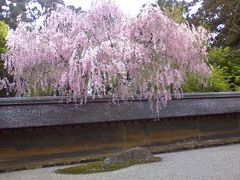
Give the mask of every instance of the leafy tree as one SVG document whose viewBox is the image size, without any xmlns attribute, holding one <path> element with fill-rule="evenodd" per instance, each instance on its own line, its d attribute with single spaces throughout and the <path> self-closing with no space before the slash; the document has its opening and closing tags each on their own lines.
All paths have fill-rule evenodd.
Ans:
<svg viewBox="0 0 240 180">
<path fill-rule="evenodd" d="M 213 92 L 224 91 L 240 91 L 240 50 L 237 50 L 233 51 L 229 48 L 217 48 L 215 47 L 210 49 L 208 55 L 210 65 L 211 63 L 212 73 L 206 84 L 204 85 L 199 81 L 199 77 L 195 75 L 191 74 L 188 74 L 186 83 L 184 87 L 184 91 L 187 92 L 200 92 L 205 91 L 203 92 L 209 91 Z"/>
<path fill-rule="evenodd" d="M 4 68 L 4 65 L 2 60 L 1 59 L 1 54 L 6 53 L 7 51 L 6 46 L 5 48 L 7 34 L 8 32 L 8 27 L 4 22 L 0 21 L 0 97 L 3 96 L 5 96 L 7 94 L 6 90 L 1 90 L 4 85 L 6 85 L 5 81 L 7 81 L 7 80 L 3 78 L 9 77 L 7 72 Z"/>
<path fill-rule="evenodd" d="M 17 0 L 19 1 L 13 0 L 0 0 L 0 20 L 4 21 L 7 25 L 8 24 L 11 29 L 16 29 L 17 25 L 18 25 L 19 21 L 32 22 L 33 22 L 41 16 L 49 14 L 52 10 L 56 9 L 58 3 L 59 4 L 64 4 L 64 0 Z"/>
<path fill-rule="evenodd" d="M 211 76 L 207 78 L 205 82 L 201 81 L 199 77 L 195 74 L 190 74 L 189 72 L 186 76 L 186 82 L 183 87 L 183 91 L 186 92 L 225 92 L 230 91 L 229 83 L 224 79 L 224 73 L 221 69 L 217 69 L 213 67 L 212 66 L 212 71 Z"/>
<path fill-rule="evenodd" d="M 222 71 L 224 79 L 228 82 L 231 89 L 231 90 L 236 91 L 240 86 L 240 49 L 235 50 L 231 50 L 231 48 L 212 48 L 209 53 L 209 59 L 211 64 L 218 69 Z"/>
<path fill-rule="evenodd" d="M 209 69 L 205 62 L 207 53 L 204 44 L 206 40 L 206 36 L 203 31 L 192 30 L 187 26 L 177 24 L 163 14 L 159 7 L 147 6 L 138 18 L 130 19 L 113 3 L 108 3 L 104 1 L 106 3 L 95 4 L 90 10 L 83 14 L 75 12 L 68 8 L 64 7 L 59 8 L 48 17 L 47 22 L 41 29 L 36 29 L 32 28 L 31 31 L 26 31 L 28 24 L 24 23 L 20 23 L 17 29 L 11 32 L 8 38 L 8 46 L 9 50 L 5 59 L 9 72 L 14 75 L 15 87 L 18 96 L 27 96 L 41 88 L 45 91 L 51 86 L 62 95 L 71 95 L 76 98 L 81 98 L 83 101 L 89 94 L 90 91 L 92 96 L 102 96 L 109 92 L 114 102 L 120 99 L 134 98 L 135 94 L 158 103 L 161 102 L 165 103 L 171 99 L 171 94 L 174 93 L 176 97 L 181 97 L 186 71 L 198 74 L 203 78 L 209 74 Z M 114 89 L 114 91 L 107 91 L 109 87 Z"/>
<path fill-rule="evenodd" d="M 158 0 L 157 2 L 162 11 L 165 12 L 168 17 L 172 19 L 176 22 L 178 23 L 182 23 L 186 22 L 186 19 L 184 17 L 185 9 L 184 2 L 180 2 L 176 0 Z"/>
<path fill-rule="evenodd" d="M 6 53 L 7 51 L 6 46 L 5 48 L 7 33 L 8 31 L 8 27 L 4 22 L 0 21 L 0 71 L 1 69 L 0 74 L 0 79 L 3 78 L 3 61 L 1 61 L 1 54 Z"/>
<path fill-rule="evenodd" d="M 209 77 L 204 85 L 199 79 L 199 77 L 195 74 L 191 74 L 187 73 L 186 78 L 186 83 L 183 89 L 186 92 L 200 92 L 213 91 L 211 92 L 224 91 L 237 90 L 239 86 L 239 61 L 240 63 L 239 57 L 235 51 L 228 48 L 223 49 L 221 48 L 219 49 L 214 47 L 209 49 L 209 56 L 208 54 L 209 62 L 210 66 L 211 64 L 212 73 L 210 77 Z M 158 0 L 158 3 L 162 11 L 164 11 L 168 17 L 172 18 L 175 22 L 183 22 L 189 20 L 196 26 L 203 25 L 207 28 L 211 30 L 209 26 L 213 27 L 206 17 L 200 16 L 199 15 L 203 10 L 204 6 L 200 8 L 197 14 L 193 14 L 191 18 L 186 19 L 184 16 L 185 12 L 189 13 L 191 6 L 200 1 L 196 1 L 192 4 L 185 3 L 174 0 Z M 212 1 L 203 1 L 204 5 L 215 3 Z M 199 21 L 199 17 L 203 18 Z M 214 27 L 212 32 L 215 32 Z M 205 10 L 209 12 L 209 9 Z"/>
<path fill-rule="evenodd" d="M 18 16 L 22 14 L 26 11 L 25 2 L 23 1 L 13 1 L 0 0 L 0 20 L 3 21 L 7 24 L 8 24 L 10 28 L 16 28 L 17 24 Z"/>
<path fill-rule="evenodd" d="M 188 14 L 188 20 L 195 25 L 203 25 L 211 32 L 212 36 L 209 53 L 210 64 L 216 69 L 220 70 L 224 78 L 229 84 L 230 89 L 233 91 L 239 90 L 239 80 L 240 72 L 239 74 L 240 62 L 240 49 L 239 51 L 240 45 L 240 0 L 230 0 L 232 1 L 224 0 L 215 0 L 207 1 L 195 0 L 187 6 L 188 10 L 194 4 L 202 2 L 202 4 L 196 13 L 192 15 Z"/>
<path fill-rule="evenodd" d="M 5 46 L 6 42 L 7 33 L 8 31 L 8 27 L 4 22 L 0 21 L 0 54 L 5 53 L 7 50 Z"/>
<path fill-rule="evenodd" d="M 13 0 L 0 0 L 0 21 L 4 21 L 11 29 L 16 29 L 17 26 L 20 21 L 31 22 L 35 22 L 35 20 L 42 16 L 48 16 L 52 10 L 56 9 L 58 4 L 64 4 L 63 0 L 17 0 L 19 1 Z M 11 81 L 11 77 L 4 68 L 3 63 L 0 59 L 0 79 L 2 79 L 7 77 Z M 8 94 L 5 90 L 3 91 L 4 90 L 0 91 L 0 96 L 5 96 Z M 1 27 L 0 31 L 4 31 L 6 29 L 3 27 Z M 3 40 L 3 36 L 1 36 L 1 43 L 5 43 Z M 5 51 L 7 50 L 4 48 L 0 50 L 0 51 L 4 50 Z M 0 46 L 3 47 L 2 44 Z"/>
<path fill-rule="evenodd" d="M 192 3 L 188 5 L 188 9 L 193 5 L 197 4 L 198 3 L 202 3 L 202 4 L 196 13 L 192 15 L 188 14 L 188 20 L 192 23 L 197 26 L 200 25 L 204 25 L 210 32 L 214 33 L 216 37 L 212 39 L 213 43 L 214 46 L 221 47 L 230 47 L 239 48 L 240 46 L 240 1 L 238 0 L 203 0 L 205 1 L 199 0 L 193 0 L 193 2 Z"/>
</svg>

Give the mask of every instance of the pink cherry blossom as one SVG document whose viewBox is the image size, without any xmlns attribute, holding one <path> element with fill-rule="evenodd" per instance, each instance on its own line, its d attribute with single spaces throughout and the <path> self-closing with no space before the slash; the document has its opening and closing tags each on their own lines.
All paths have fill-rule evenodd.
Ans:
<svg viewBox="0 0 240 180">
<path fill-rule="evenodd" d="M 207 52 L 206 47 L 207 37 L 204 29 L 196 29 L 185 24 L 178 24 L 166 17 L 159 7 L 147 6 L 138 17 L 134 19 L 127 16 L 113 3 L 106 1 L 102 1 L 93 5 L 90 10 L 81 14 L 77 14 L 66 7 L 59 7 L 56 11 L 52 12 L 45 25 L 40 29 L 25 23 L 20 23 L 18 27 L 15 31 L 10 31 L 7 44 L 9 51 L 4 57 L 6 69 L 14 76 L 15 88 L 18 96 L 27 96 L 41 88 L 45 91 L 48 87 L 52 87 L 62 95 L 68 95 L 85 100 L 90 94 L 93 98 L 96 96 L 101 97 L 105 95 L 109 95 L 113 101 L 138 98 L 148 99 L 158 103 L 165 103 L 171 99 L 173 94 L 179 99 L 182 94 L 181 88 L 185 81 L 185 76 L 186 72 L 197 73 L 203 78 L 209 75 L 210 71 L 206 63 L 206 58 Z"/>
</svg>

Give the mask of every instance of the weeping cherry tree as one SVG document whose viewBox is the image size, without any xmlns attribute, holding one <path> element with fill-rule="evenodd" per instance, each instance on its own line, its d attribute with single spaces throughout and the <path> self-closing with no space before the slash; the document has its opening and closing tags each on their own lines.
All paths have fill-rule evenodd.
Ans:
<svg viewBox="0 0 240 180">
<path fill-rule="evenodd" d="M 68 95 L 74 98 L 80 98 L 82 102 L 86 102 L 88 96 L 96 97 L 101 97 L 107 95 L 111 97 L 113 101 L 132 99 L 137 98 L 150 100 L 158 104 L 167 102 L 172 99 L 172 94 L 179 99 L 182 95 L 182 87 L 185 81 L 186 73 L 195 73 L 201 76 L 202 80 L 209 75 L 210 71 L 206 63 L 206 59 L 207 51 L 206 46 L 207 38 L 205 30 L 201 28 L 196 29 L 185 24 L 178 24 L 169 18 L 157 7 L 150 5 L 146 6 L 137 18 L 131 18 L 126 15 L 113 3 L 106 1 L 102 1 L 94 4 L 89 11 L 78 14 L 66 7 L 60 7 L 49 16 L 45 25 L 41 28 L 33 27 L 29 24 L 25 23 L 20 23 L 16 30 L 9 32 L 7 40 L 7 46 L 9 50 L 4 56 L 5 66 L 14 78 L 14 82 L 10 87 L 16 91 L 17 96 L 29 96 L 41 89 L 44 93 L 50 89 L 54 92 L 60 95 Z"/>
</svg>

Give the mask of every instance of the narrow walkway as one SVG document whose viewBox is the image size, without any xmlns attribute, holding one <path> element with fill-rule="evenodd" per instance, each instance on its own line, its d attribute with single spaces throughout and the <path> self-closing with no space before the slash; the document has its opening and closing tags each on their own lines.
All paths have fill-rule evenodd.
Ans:
<svg viewBox="0 0 240 180">
<path fill-rule="evenodd" d="M 124 169 L 112 172 L 87 175 L 63 175 L 55 174 L 53 171 L 61 167 L 48 168 L 22 171 L 0 174 L 0 179 L 3 180 L 240 180 L 240 144 L 235 144 L 237 145 L 232 145 L 219 147 L 194 150 L 170 153 L 159 155 L 163 158 L 162 162 L 134 166 L 129 168 Z"/>
</svg>

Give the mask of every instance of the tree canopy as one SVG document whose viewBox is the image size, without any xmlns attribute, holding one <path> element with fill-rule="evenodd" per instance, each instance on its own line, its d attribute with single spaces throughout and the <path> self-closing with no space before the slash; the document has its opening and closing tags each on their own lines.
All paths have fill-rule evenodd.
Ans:
<svg viewBox="0 0 240 180">
<path fill-rule="evenodd" d="M 9 81 L 5 78 L 7 77 L 7 72 L 4 68 L 4 65 L 2 59 L 1 61 L 1 56 L 2 54 L 7 52 L 7 49 L 5 45 L 6 43 L 6 39 L 8 31 L 8 27 L 4 22 L 0 21 L 0 96 L 4 95 L 6 94 L 6 90 L 2 90 L 1 92 L 1 89 L 7 84 L 4 82 Z"/>
<path fill-rule="evenodd" d="M 211 32 L 212 36 L 210 47 L 211 47 L 209 55 L 210 62 L 214 67 L 222 72 L 223 77 L 229 84 L 230 89 L 233 91 L 240 91 L 240 81 L 239 83 L 240 75 L 240 60 L 239 56 L 240 40 L 240 0 L 212 0 L 210 1 L 202 1 L 202 5 L 201 5 L 196 14 L 188 15 L 188 20 L 195 25 L 203 25 Z M 200 0 L 194 0 L 191 5 L 201 2 Z"/>
<path fill-rule="evenodd" d="M 104 2 L 97 3 L 87 12 L 78 14 L 70 9 L 65 7 L 61 7 L 51 13 L 47 20 L 46 24 L 40 29 L 32 27 L 25 23 L 20 23 L 16 30 L 9 33 L 7 45 L 9 50 L 5 57 L 5 61 L 9 71 L 14 77 L 15 84 L 14 86 L 19 96 L 28 95 L 40 88 L 47 92 L 48 87 L 52 87 L 54 91 L 58 91 L 62 95 L 67 94 L 77 98 L 85 99 L 90 94 L 96 96 L 111 95 L 113 100 L 133 98 L 137 95 L 157 102 L 166 102 L 171 99 L 172 93 L 177 97 L 181 97 L 182 92 L 181 88 L 184 83 L 186 71 L 198 74 L 202 77 L 209 75 L 209 69 L 206 63 L 206 33 L 203 28 L 191 29 L 186 25 L 176 23 L 163 14 L 159 8 L 151 5 L 145 7 L 140 15 L 134 19 L 128 18 L 114 3 Z"/>
<path fill-rule="evenodd" d="M 6 46 L 5 48 L 7 34 L 8 32 L 8 27 L 4 22 L 0 21 L 0 54 L 5 53 L 6 51 Z"/>
<path fill-rule="evenodd" d="M 188 7 L 188 8 L 201 2 L 201 6 L 195 14 L 188 15 L 188 20 L 195 25 L 204 25 L 210 32 L 214 33 L 214 36 L 217 36 L 212 39 L 214 45 L 218 47 L 229 47 L 240 48 L 240 1 L 238 0 L 203 0 L 205 1 L 199 0 L 194 0 Z"/>
<path fill-rule="evenodd" d="M 176 22 L 178 23 L 182 23 L 186 22 L 186 20 L 183 15 L 184 15 L 185 11 L 185 7 L 183 2 L 180 2 L 176 0 L 158 0 L 157 3 L 158 5 L 161 9 L 168 17 L 172 19 Z"/>
<path fill-rule="evenodd" d="M 0 0 L 0 20 L 6 22 L 4 23 L 8 24 L 11 29 L 15 29 L 20 21 L 31 22 L 35 21 L 35 20 L 44 15 L 48 14 L 57 7 L 57 4 L 64 4 L 64 0 L 17 0 L 19 1 L 13 0 Z"/>
</svg>

